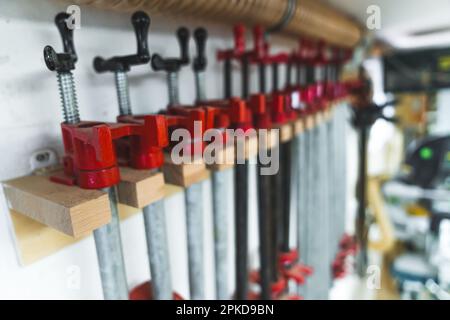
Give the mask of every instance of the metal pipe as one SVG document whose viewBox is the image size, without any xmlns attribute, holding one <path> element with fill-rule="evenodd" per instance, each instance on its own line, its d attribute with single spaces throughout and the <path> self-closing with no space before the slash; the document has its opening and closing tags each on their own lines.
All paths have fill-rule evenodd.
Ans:
<svg viewBox="0 0 450 320">
<path fill-rule="evenodd" d="M 164 204 L 162 199 L 143 208 L 143 214 L 149 265 L 152 283 L 153 298 L 159 300 L 167 300 L 172 299 L 172 288 L 170 268 L 168 244 L 166 230 Z M 126 72 L 122 71 L 115 71 L 115 81 L 119 107 L 119 111 L 121 115 L 132 115 L 132 110 L 129 93 L 128 77 Z"/>
<path fill-rule="evenodd" d="M 296 194 L 297 202 L 297 247 L 300 261 L 304 262 L 307 251 L 307 234 L 308 230 L 307 226 L 308 210 L 308 186 L 310 186 L 308 179 L 309 175 L 309 163 L 307 163 L 308 158 L 306 152 L 306 143 L 309 139 L 309 130 L 306 130 L 295 138 L 296 145 L 297 159 L 298 162 L 297 167 L 298 168 L 295 176 L 297 181 L 297 196 Z M 303 292 L 302 286 L 298 286 L 298 292 L 301 296 Z"/>
<path fill-rule="evenodd" d="M 196 91 L 196 97 L 197 101 L 202 101 L 206 100 L 206 96 L 205 87 L 206 87 L 205 80 L 205 73 L 201 71 L 199 71 L 194 73 L 195 77 Z"/>
<path fill-rule="evenodd" d="M 282 153 L 281 162 L 282 190 L 281 194 L 282 196 L 282 211 L 281 211 L 283 215 L 282 219 L 283 229 L 282 227 L 283 232 L 281 236 L 281 250 L 284 252 L 290 252 L 290 216 L 291 194 L 291 186 L 292 164 L 292 151 L 293 141 L 289 141 L 281 145 L 281 155 Z"/>
<path fill-rule="evenodd" d="M 322 205 L 321 220 L 319 225 L 322 242 L 321 259 L 322 274 L 321 275 L 321 299 L 328 299 L 328 292 L 330 287 L 331 277 L 331 263 L 329 251 L 329 242 L 327 241 L 329 234 L 329 187 L 330 189 L 328 175 L 329 177 L 329 147 L 330 147 L 327 134 L 328 120 L 326 119 L 321 125 L 321 142 L 322 146 L 321 159 L 321 199 Z"/>
<path fill-rule="evenodd" d="M 224 96 L 226 99 L 231 98 L 232 94 L 232 81 L 231 64 L 231 60 L 229 59 L 225 59 L 224 62 Z"/>
<path fill-rule="evenodd" d="M 202 203 L 203 195 L 201 182 L 189 186 L 185 190 L 185 197 L 186 213 L 188 256 L 189 273 L 190 295 L 190 300 L 199 300 L 204 299 L 204 287 L 203 248 L 203 207 Z"/>
<path fill-rule="evenodd" d="M 235 228 L 236 258 L 236 300 L 244 300 L 248 299 L 248 213 L 248 173 L 249 163 L 246 159 L 243 164 L 237 163 L 234 168 L 235 190 L 234 196 L 235 202 Z M 249 62 L 247 57 L 243 57 L 241 62 L 242 82 L 242 98 L 247 99 L 249 95 Z M 225 94 L 231 93 L 231 81 L 229 89 L 225 91 Z M 230 73 L 229 78 L 231 80 L 231 68 L 226 68 Z"/>
<path fill-rule="evenodd" d="M 169 105 L 178 105 L 179 103 L 179 97 L 178 76 L 178 72 L 168 72 L 167 75 L 168 96 L 169 100 Z"/>
<path fill-rule="evenodd" d="M 271 185 L 271 176 L 258 174 L 258 200 L 259 222 L 259 235 L 260 267 L 260 278 L 261 292 L 260 299 L 267 300 L 271 298 L 271 282 L 273 273 L 271 266 L 270 245 L 274 240 L 271 236 L 271 225 L 272 223 L 270 213 L 271 203 L 270 192 L 269 192 Z M 261 163 L 258 155 L 258 172 L 264 167 Z"/>
<path fill-rule="evenodd" d="M 346 174 L 347 170 L 346 153 L 346 142 L 347 136 L 346 132 L 347 126 L 347 104 L 343 104 L 338 108 L 338 112 L 339 120 L 338 118 L 339 131 L 337 135 L 339 141 L 343 141 L 345 143 L 340 144 L 338 148 L 339 150 L 339 176 L 340 180 L 339 184 L 339 199 L 340 197 L 339 210 L 340 214 L 339 219 L 340 222 L 338 230 L 339 230 L 339 239 L 345 234 L 346 228 L 347 199 L 347 185 Z"/>
<path fill-rule="evenodd" d="M 273 276 L 271 254 L 271 242 L 277 239 L 271 239 L 273 234 L 273 228 L 277 228 L 272 223 L 272 211 L 273 209 L 271 201 L 272 196 L 271 191 L 272 176 L 260 174 L 264 167 L 258 154 L 257 162 L 258 192 L 259 231 L 260 253 L 260 278 L 261 292 L 260 299 L 267 300 L 271 299 L 271 281 Z M 266 71 L 264 63 L 260 63 L 258 66 L 259 70 L 259 89 L 260 93 L 266 93 Z"/>
<path fill-rule="evenodd" d="M 228 299 L 228 264 L 227 266 L 228 258 L 228 252 L 227 241 L 228 237 L 227 204 L 227 200 L 228 185 L 226 177 L 226 171 L 212 171 L 212 178 L 213 204 L 214 245 L 215 271 L 216 299 L 223 300 Z"/>
<path fill-rule="evenodd" d="M 236 164 L 234 168 L 235 188 L 235 223 L 236 263 L 236 300 L 244 300 L 248 299 L 248 170 L 249 164 L 247 159 L 243 164 Z"/>
<path fill-rule="evenodd" d="M 102 282 L 110 283 L 111 269 L 112 268 L 116 284 L 117 293 L 104 292 L 105 298 L 115 296 L 115 299 L 126 300 L 128 299 L 128 289 L 122 245 L 120 229 L 120 220 L 117 205 L 116 187 L 113 187 L 101 189 L 108 194 L 111 211 L 111 221 L 108 225 L 101 227 L 101 229 L 95 237 L 97 252 L 99 260 Z M 105 243 L 105 233 L 106 233 L 109 244 Z M 101 251 L 109 247 L 107 252 Z M 112 262 L 112 266 L 108 264 Z"/>
<path fill-rule="evenodd" d="M 103 296 L 105 300 L 113 300 L 126 299 L 121 296 L 121 291 L 118 287 L 118 283 L 116 280 L 115 267 L 114 269 L 116 255 L 110 251 L 115 250 L 110 240 L 110 225 L 108 224 L 97 229 L 93 232 L 96 249 L 99 268 L 101 281 L 102 286 Z"/>
<path fill-rule="evenodd" d="M 154 299 L 161 300 L 170 300 L 173 298 L 168 245 L 165 216 L 164 204 L 163 200 L 159 200 L 143 208 L 143 214 L 146 237 L 152 285 L 153 295 Z"/>
<path fill-rule="evenodd" d="M 318 124 L 316 125 L 311 132 L 307 152 L 310 158 L 311 174 L 309 178 L 310 186 L 310 197 L 308 215 L 307 251 L 306 264 L 311 266 L 314 270 L 314 272 L 305 284 L 305 299 L 321 299 L 320 290 L 320 279 L 322 272 L 321 267 L 320 250 L 322 250 L 323 238 L 322 240 L 320 231 L 321 227 L 320 224 L 322 208 L 320 196 L 321 190 L 320 176 L 321 158 L 320 129 Z"/>
<path fill-rule="evenodd" d="M 359 156 L 358 179 L 357 195 L 358 201 L 358 206 L 356 222 L 356 235 L 359 247 L 359 251 L 357 257 L 357 272 L 360 277 L 364 277 L 367 264 L 367 255 L 366 248 L 367 250 L 366 227 L 366 206 L 367 200 L 366 200 L 367 168 L 367 150 L 368 128 L 362 124 L 359 129 Z"/>
<path fill-rule="evenodd" d="M 218 299 L 223 300 L 228 298 L 228 274 L 227 269 L 228 252 L 227 243 L 228 239 L 227 218 L 227 200 L 228 185 L 226 177 L 226 171 L 212 171 L 211 180 L 212 191 L 213 209 L 214 241 L 214 255 L 215 275 L 216 297 Z M 206 101 L 205 82 L 205 73 L 201 69 L 206 68 L 206 62 L 202 68 L 194 68 L 195 81 L 196 85 L 196 95 L 197 101 Z M 227 87 L 230 86 L 231 76 L 225 75 L 225 92 L 230 91 Z M 230 72 L 229 65 L 225 67 L 225 74 Z M 197 56 L 200 56 L 204 54 L 200 49 Z M 200 46 L 199 40 L 197 37 L 197 45 Z"/>
</svg>

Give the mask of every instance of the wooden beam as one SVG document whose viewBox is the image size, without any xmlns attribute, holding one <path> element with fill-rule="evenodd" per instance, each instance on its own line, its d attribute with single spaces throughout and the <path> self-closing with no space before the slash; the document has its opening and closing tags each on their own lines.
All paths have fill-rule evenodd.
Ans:
<svg viewBox="0 0 450 320">
<path fill-rule="evenodd" d="M 110 222 L 111 218 L 111 214 L 108 195 L 102 191 L 81 189 L 75 186 L 68 186 L 51 182 L 47 175 L 31 175 L 3 182 L 4 191 L 8 204 L 9 208 L 68 235 L 75 237 L 80 237 L 89 234 L 94 230 Z"/>
</svg>

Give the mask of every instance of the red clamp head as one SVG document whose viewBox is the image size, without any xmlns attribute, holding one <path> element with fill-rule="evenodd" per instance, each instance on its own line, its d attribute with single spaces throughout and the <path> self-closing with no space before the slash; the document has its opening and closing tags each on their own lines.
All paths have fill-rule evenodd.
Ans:
<svg viewBox="0 0 450 320">
<path fill-rule="evenodd" d="M 174 130 L 181 128 L 188 130 L 191 138 L 189 151 L 191 155 L 203 152 L 205 145 L 203 141 L 203 135 L 206 128 L 206 117 L 205 110 L 199 107 L 185 106 L 178 106 L 176 107 L 172 107 L 166 110 L 164 115 L 166 120 L 169 133 L 171 135 Z M 174 147 L 169 142 L 169 148 Z"/>
<path fill-rule="evenodd" d="M 270 60 L 268 55 L 269 49 L 269 45 L 266 41 L 264 37 L 264 31 L 262 27 L 258 25 L 253 28 L 253 48 L 249 53 L 250 57 L 250 61 L 254 63 L 270 63 Z"/>
<path fill-rule="evenodd" d="M 279 263 L 280 273 L 288 280 L 292 280 L 299 284 L 303 284 L 307 276 L 310 276 L 313 272 L 312 268 L 297 262 L 299 259 L 297 248 L 290 251 L 280 254 L 279 259 Z"/>
<path fill-rule="evenodd" d="M 270 114 L 267 107 L 266 95 L 262 94 L 254 94 L 250 96 L 250 97 L 247 103 L 252 114 L 253 122 L 255 128 L 260 129 L 267 129 L 272 126 L 272 122 Z"/>
<path fill-rule="evenodd" d="M 251 128 L 251 124 L 252 120 L 250 111 L 245 101 L 241 99 L 235 97 L 228 99 L 222 99 L 203 101 L 198 102 L 198 106 L 207 105 L 210 110 L 214 110 L 212 114 L 216 115 L 216 119 L 213 125 L 206 126 L 209 128 L 226 128 L 230 127 L 236 129 L 240 128 L 246 130 Z"/>
<path fill-rule="evenodd" d="M 117 117 L 117 122 L 124 123 L 136 124 L 133 130 L 139 135 L 133 135 L 125 139 L 116 140 L 117 151 L 120 161 L 124 164 L 136 169 L 154 169 L 162 166 L 164 162 L 163 148 L 168 147 L 168 131 L 165 118 L 161 115 L 123 115 Z"/>
<path fill-rule="evenodd" d="M 232 49 L 220 50 L 217 53 L 217 60 L 219 61 L 223 60 L 240 59 L 245 52 L 245 29 L 243 25 L 239 24 L 234 27 L 233 31 L 234 39 L 234 46 Z"/>
<path fill-rule="evenodd" d="M 139 169 L 148 169 L 160 166 L 160 152 L 163 145 L 167 142 L 164 125 L 158 117 L 150 117 L 140 123 L 108 123 L 83 121 L 76 124 L 61 123 L 65 154 L 63 162 L 64 166 L 64 176 L 57 176 L 51 177 L 51 181 L 71 185 L 77 185 L 82 188 L 89 189 L 98 189 L 113 186 L 120 181 L 116 146 L 120 145 L 119 140 L 125 139 L 127 148 L 121 150 L 125 163 Z"/>
<path fill-rule="evenodd" d="M 274 124 L 281 124 L 285 123 L 288 119 L 286 115 L 286 113 L 287 104 L 286 97 L 288 96 L 283 93 L 279 92 L 276 92 L 272 94 L 267 98 L 268 102 L 269 103 L 267 103 L 270 108 L 271 117 Z"/>
</svg>

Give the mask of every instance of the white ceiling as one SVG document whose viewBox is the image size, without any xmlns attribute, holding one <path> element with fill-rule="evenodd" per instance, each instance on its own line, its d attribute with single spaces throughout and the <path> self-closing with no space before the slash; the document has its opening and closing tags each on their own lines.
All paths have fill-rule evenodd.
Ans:
<svg viewBox="0 0 450 320">
<path fill-rule="evenodd" d="M 355 18 L 361 22 L 363 26 L 366 26 L 366 22 L 369 15 L 366 11 L 370 5 L 375 5 L 379 6 L 381 15 L 381 29 L 376 31 L 376 36 L 386 41 L 396 48 L 412 48 L 442 46 L 450 46 L 450 0 L 323 0 L 328 3 Z M 431 30 L 439 31 L 434 33 L 414 35 L 411 33 L 433 31 Z"/>
</svg>

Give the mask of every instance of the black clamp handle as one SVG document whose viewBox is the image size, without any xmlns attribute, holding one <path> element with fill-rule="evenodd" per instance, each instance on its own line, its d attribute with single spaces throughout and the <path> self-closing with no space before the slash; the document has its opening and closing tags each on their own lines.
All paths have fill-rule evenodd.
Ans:
<svg viewBox="0 0 450 320">
<path fill-rule="evenodd" d="M 197 51 L 197 55 L 194 59 L 193 64 L 193 70 L 196 72 L 200 72 L 205 70 L 207 65 L 206 50 L 206 43 L 208 35 L 207 30 L 204 28 L 200 27 L 195 30 L 193 36 L 196 45 Z"/>
<path fill-rule="evenodd" d="M 100 57 L 94 58 L 94 68 L 98 73 L 109 71 L 111 72 L 122 71 L 126 72 L 130 70 L 130 67 L 134 65 L 145 64 L 150 61 L 150 56 L 147 39 L 150 25 L 150 18 L 144 11 L 137 11 L 132 15 L 131 20 L 135 33 L 137 42 L 137 53 L 133 55 L 121 56 L 117 56 L 107 59 Z"/>
<path fill-rule="evenodd" d="M 157 54 L 153 54 L 152 58 L 151 65 L 154 71 L 159 71 L 163 70 L 167 72 L 178 72 L 182 66 L 189 64 L 190 60 L 189 55 L 189 41 L 190 35 L 189 30 L 185 27 L 180 27 L 176 33 L 180 48 L 180 58 L 164 58 Z"/>
<path fill-rule="evenodd" d="M 47 45 L 44 49 L 44 60 L 48 69 L 52 71 L 65 72 L 75 69 L 75 64 L 77 60 L 77 56 L 74 45 L 73 36 L 73 29 L 70 29 L 67 24 L 67 19 L 71 16 L 65 12 L 60 12 L 55 17 L 55 23 L 60 33 L 63 43 L 63 53 L 57 53 L 52 46 Z"/>
<path fill-rule="evenodd" d="M 375 123 L 379 119 L 383 119 L 389 122 L 396 123 L 399 121 L 396 117 L 388 117 L 383 114 L 383 109 L 389 106 L 395 106 L 397 100 L 386 102 L 386 103 L 382 105 L 378 105 L 374 103 L 372 103 L 364 107 L 360 108 L 353 108 L 353 117 L 352 122 L 355 127 L 369 127 Z"/>
</svg>

